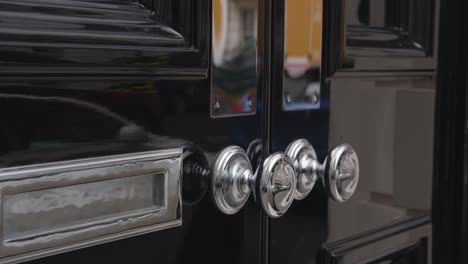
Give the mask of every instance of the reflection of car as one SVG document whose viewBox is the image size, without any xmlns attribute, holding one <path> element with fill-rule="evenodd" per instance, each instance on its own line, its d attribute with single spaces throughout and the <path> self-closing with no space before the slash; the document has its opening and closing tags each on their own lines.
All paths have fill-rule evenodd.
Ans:
<svg viewBox="0 0 468 264">
<path fill-rule="evenodd" d="M 143 128 L 102 106 L 80 100 L 60 97 L 46 97 L 10 94 L 0 94 L 0 106 L 4 115 L 0 139 L 0 163 L 0 167 L 75 159 L 86 157 L 152 150 L 157 149 L 161 141 L 167 144 L 174 141 L 168 138 L 160 139 L 161 137 L 150 133 Z M 178 141 L 176 145 L 179 146 L 184 142 Z"/>
</svg>

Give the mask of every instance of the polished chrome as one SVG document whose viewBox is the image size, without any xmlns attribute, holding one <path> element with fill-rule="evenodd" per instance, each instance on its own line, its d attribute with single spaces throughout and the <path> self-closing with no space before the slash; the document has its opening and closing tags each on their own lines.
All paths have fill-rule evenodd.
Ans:
<svg viewBox="0 0 468 264">
<path fill-rule="evenodd" d="M 283 109 L 287 111 L 310 109 L 316 109 L 320 108 L 321 91 L 322 35 L 322 18 L 323 0 L 298 1 L 296 0 L 285 0 L 284 5 L 285 18 L 284 27 L 284 55 L 283 78 Z"/>
<path fill-rule="evenodd" d="M 212 167 L 212 180 L 211 187 L 214 201 L 220 211 L 226 214 L 235 214 L 244 206 L 251 192 L 250 182 L 253 175 L 252 167 L 245 151 L 239 147 L 235 146 L 231 146 L 224 149 L 218 154 Z"/>
<path fill-rule="evenodd" d="M 19 262 L 137 235 L 181 225 L 181 208 L 180 181 L 182 149 L 177 149 L 166 150 L 104 157 L 10 168 L 0 170 L 0 195 L 1 199 L 0 220 L 2 227 L 0 234 L 0 263 Z"/>
<path fill-rule="evenodd" d="M 357 155 L 353 148 L 347 144 L 343 144 L 334 148 L 327 157 L 325 161 L 326 165 L 324 169 L 325 173 L 325 179 L 328 180 L 328 184 L 331 197 L 336 201 L 341 202 L 347 201 L 355 192 L 359 179 L 359 163 Z"/>
<path fill-rule="evenodd" d="M 286 154 L 294 161 L 294 165 L 297 173 L 297 185 L 294 196 L 295 196 L 295 199 L 300 200 L 304 199 L 310 192 L 313 188 L 316 182 L 320 176 L 319 173 L 320 164 L 317 159 L 317 156 L 315 150 L 311 144 L 307 140 L 303 139 L 300 139 L 293 142 L 288 146 L 286 150 Z"/>
<path fill-rule="evenodd" d="M 300 139 L 291 143 L 286 150 L 286 154 L 294 160 L 294 164 L 298 177 L 297 185 L 295 195 L 295 199 L 304 199 L 314 186 L 318 178 L 321 178 L 331 197 L 338 202 L 345 202 L 354 194 L 359 180 L 359 163 L 357 155 L 353 148 L 347 144 L 343 144 L 336 147 L 332 150 L 326 158 L 324 163 L 320 164 L 317 159 L 316 153 L 312 145 L 306 139 Z"/>
<path fill-rule="evenodd" d="M 211 106 L 210 108 L 212 117 L 218 117 L 235 116 L 253 114 L 256 112 L 257 78 L 257 59 L 258 11 L 258 0 L 212 0 L 212 33 Z"/>
<path fill-rule="evenodd" d="M 285 154 L 280 152 L 273 154 L 265 160 L 254 174 L 250 162 L 245 151 L 239 147 L 235 146 L 230 146 L 221 151 L 215 159 L 212 169 L 212 184 L 211 184 L 213 199 L 219 210 L 226 214 L 233 214 L 242 209 L 252 191 L 254 191 L 256 201 L 260 203 L 267 214 L 272 217 L 278 217 L 284 214 L 288 209 L 294 199 L 294 192 L 296 184 L 296 175 L 292 160 Z M 258 174 L 261 173 L 260 178 L 256 186 Z M 258 189 L 254 189 L 257 185 Z"/>
<path fill-rule="evenodd" d="M 292 160 L 285 154 L 280 152 L 277 152 L 268 157 L 263 163 L 263 167 L 261 177 L 259 183 L 259 190 L 260 200 L 264 210 L 269 216 L 274 218 L 282 216 L 289 208 L 294 200 L 294 193 L 296 186 L 296 174 Z M 259 173 L 258 168 L 256 173 Z"/>
</svg>

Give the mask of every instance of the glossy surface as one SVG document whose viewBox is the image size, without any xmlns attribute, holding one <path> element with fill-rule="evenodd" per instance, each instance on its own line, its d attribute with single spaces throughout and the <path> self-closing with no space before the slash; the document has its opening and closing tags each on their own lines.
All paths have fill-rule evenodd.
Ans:
<svg viewBox="0 0 468 264">
<path fill-rule="evenodd" d="M 325 60 L 323 68 L 325 77 L 331 77 L 354 71 L 374 72 L 379 71 L 410 71 L 417 70 L 432 71 L 436 68 L 437 58 L 434 53 L 438 46 L 437 37 L 438 16 L 436 11 L 439 1 L 424 1 L 418 0 L 404 1 L 396 0 L 382 1 L 354 0 L 348 1 L 340 0 L 325 2 L 323 31 Z"/>
<path fill-rule="evenodd" d="M 180 50 L 155 47 L 155 54 L 137 47 L 128 53 L 110 45 L 104 49 L 33 46 L 42 39 L 29 38 L 31 48 L 0 43 L 2 61 L 10 61 L 1 66 L 0 83 L 2 119 L 0 160 L 3 167 L 10 167 L 56 161 L 165 149 L 172 147 L 195 148 L 207 162 L 192 162 L 183 169 L 194 173 L 184 173 L 184 183 L 191 182 L 183 187 L 183 226 L 40 259 L 33 263 L 144 263 L 157 261 L 161 263 L 258 263 L 329 263 L 337 260 L 321 258 L 331 252 L 347 252 L 341 263 L 353 263 L 357 256 L 365 256 L 364 261 L 392 261 L 403 243 L 409 247 L 430 240 L 430 231 L 423 229 L 415 242 L 412 231 L 421 226 L 430 226 L 429 186 L 414 185 L 426 181 L 431 174 L 430 137 L 432 114 L 431 103 L 433 90 L 435 61 L 433 55 L 418 57 L 407 56 L 400 49 L 382 52 L 365 46 L 349 60 L 345 56 L 344 25 L 332 20 L 348 16 L 342 1 L 327 1 L 324 5 L 322 77 L 319 109 L 283 112 L 284 37 L 284 1 L 259 1 L 257 72 L 256 113 L 250 116 L 210 119 L 211 102 L 209 73 L 210 49 L 210 8 L 202 6 L 212 1 L 151 1 L 156 6 L 167 6 L 157 19 L 191 41 Z M 346 142 L 353 144 L 360 155 L 362 177 L 356 193 L 347 204 L 330 203 L 322 186 L 318 184 L 304 200 L 294 202 L 283 217 L 269 220 L 250 200 L 236 215 L 226 216 L 217 211 L 204 186 L 207 164 L 212 162 L 216 154 L 226 146 L 237 145 L 244 149 L 256 142 L 249 155 L 258 163 L 276 151 L 284 151 L 291 141 L 305 137 L 313 144 L 320 160 L 325 157 L 330 145 Z M 421 190 L 421 194 L 416 196 L 405 188 Z M 187 10 L 182 3 L 199 3 Z M 344 68 L 342 62 L 349 62 L 352 67 Z M 428 15 L 436 26 L 437 19 Z M 143 55 L 142 62 L 134 56 Z"/>
<path fill-rule="evenodd" d="M 211 119 L 209 115 L 209 87 L 206 81 L 164 81 L 154 82 L 143 79 L 95 78 L 80 79 L 63 77 L 50 79 L 25 78 L 20 82 L 16 79 L 4 80 L 0 87 L 3 94 L 27 93 L 45 99 L 41 101 L 4 96 L 2 107 L 4 114 L 3 139 L 1 160 L 3 167 L 8 167 L 57 161 L 145 151 L 187 146 L 193 146 L 202 151 L 210 163 L 218 151 L 227 145 L 236 144 L 247 148 L 251 141 L 259 137 L 259 116 L 245 117 L 241 120 L 233 118 L 227 122 Z M 201 194 L 198 203 L 186 203 L 183 196 L 183 226 L 169 231 L 163 231 L 51 257 L 44 260 L 49 263 L 95 261 L 102 260 L 128 264 L 129 260 L 140 261 L 157 258 L 167 262 L 203 259 L 208 262 L 216 262 L 221 255 L 230 256 L 231 263 L 236 263 L 241 258 L 249 263 L 258 263 L 258 251 L 246 251 L 244 247 L 254 248 L 259 246 L 255 241 L 260 238 L 260 211 L 251 203 L 239 214 L 229 217 L 221 215 L 208 195 Z M 82 107 L 72 103 L 78 100 L 88 102 L 92 107 Z M 50 103 L 50 97 L 70 98 L 74 100 L 59 100 L 55 103 Z M 186 253 L 184 258 L 179 257 L 180 250 Z M 219 245 L 219 239 L 225 239 L 223 246 Z M 246 229 L 250 235 L 245 236 Z M 194 192 L 201 190 L 195 187 Z"/>
<path fill-rule="evenodd" d="M 346 19 L 347 31 L 347 47 L 361 49 L 365 47 L 377 49 L 391 53 L 391 49 L 395 49 L 395 52 L 401 52 L 418 57 L 429 55 L 432 49 L 432 31 L 428 29 L 432 26 L 431 16 L 433 12 L 433 5 L 432 1 L 411 0 L 407 1 L 394 0 L 390 1 L 378 0 L 374 1 L 362 0 L 347 1 L 346 10 L 347 15 Z M 359 54 L 359 49 L 355 51 Z"/>
<path fill-rule="evenodd" d="M 293 160 L 294 164 L 298 177 L 296 190 L 295 195 L 295 199 L 302 200 L 308 195 L 315 185 L 316 181 L 321 177 L 320 172 L 320 168 L 321 164 L 317 161 L 317 155 L 314 148 L 307 140 L 303 139 L 298 139 L 290 143 L 286 149 L 286 154 Z"/>
<path fill-rule="evenodd" d="M 217 152 L 228 145 L 238 145 L 245 149 L 256 139 L 262 138 L 262 109 L 258 109 L 255 115 L 214 120 L 210 116 L 210 83 L 208 73 L 211 22 L 209 1 L 152 1 L 153 6 L 148 4 L 145 8 L 163 8 L 154 21 L 155 25 L 165 24 L 184 36 L 186 46 L 177 48 L 155 46 L 150 49 L 144 49 L 139 46 L 124 52 L 118 47 L 110 45 L 101 50 L 93 46 L 37 48 L 34 43 L 42 40 L 33 37 L 28 39 L 31 49 L 0 42 L 0 59 L 12 62 L 2 64 L 0 88 L 2 116 L 0 163 L 2 167 L 11 167 L 109 155 L 175 148 L 184 148 L 184 171 L 182 192 L 182 226 L 103 244 L 35 260 L 30 263 L 145 263 L 157 261 L 161 263 L 218 263 L 221 258 L 226 263 L 260 263 L 264 222 L 263 213 L 250 201 L 237 215 L 227 216 L 220 213 L 206 191 L 206 168 L 213 160 Z M 262 100 L 265 82 L 261 81 L 255 100 Z M 61 63 L 61 58 L 67 59 L 66 64 Z M 260 76 L 264 76 L 264 71 L 260 69 Z"/>
<path fill-rule="evenodd" d="M 231 146 L 222 150 L 217 156 L 211 169 L 211 192 L 214 200 L 219 210 L 225 214 L 234 214 L 241 210 L 249 197 L 252 189 L 251 185 L 254 175 L 251 164 L 245 151 L 239 147 L 235 146 Z"/>
<path fill-rule="evenodd" d="M 11 34 L 9 38 L 2 40 L 13 39 L 26 39 L 33 36 L 43 41 L 36 44 L 45 44 L 53 42 L 55 46 L 59 46 L 83 44 L 91 45 L 136 46 L 177 46 L 182 47 L 185 43 L 184 36 L 166 26 L 155 24 L 156 16 L 154 12 L 146 8 L 138 1 L 117 1 L 113 0 L 99 1 L 70 0 L 66 1 L 36 0 L 17 1 L 3 0 L 0 3 L 3 11 L 11 12 L 3 12 L 1 17 L 3 21 L 0 33 L 5 36 Z M 69 34 L 71 29 L 74 34 Z M 21 28 L 16 27 L 21 24 Z"/>
<path fill-rule="evenodd" d="M 399 260 L 394 253 L 417 241 L 408 239 L 419 226 L 426 226 L 420 234 L 422 240 L 431 241 L 430 223 L 432 195 L 433 135 L 435 84 L 434 78 L 435 58 L 431 53 L 415 56 L 421 50 L 412 53 L 402 48 L 390 47 L 386 50 L 376 45 L 350 46 L 347 41 L 350 25 L 346 25 L 345 18 L 355 16 L 350 7 L 363 1 L 327 1 L 324 5 L 322 76 L 320 109 L 286 112 L 282 110 L 282 102 L 275 98 L 272 102 L 272 151 L 282 151 L 296 138 L 305 138 L 315 147 L 318 159 L 323 161 L 330 147 L 345 142 L 353 146 L 359 155 L 360 171 L 359 183 L 353 196 L 345 203 L 336 203 L 328 200 L 325 189 L 319 183 L 303 200 L 294 202 L 285 216 L 271 221 L 271 246 L 270 257 L 271 263 L 362 263 Z M 274 2 L 273 11 L 276 18 L 273 40 L 284 36 L 284 1 Z M 274 42 L 273 63 L 273 76 L 282 75 L 284 49 L 282 42 Z M 371 25 L 362 25 L 361 37 L 368 36 L 367 43 L 379 43 L 379 35 L 370 31 L 382 32 L 382 28 L 377 28 Z M 426 24 L 417 33 L 427 30 L 436 35 L 437 16 L 428 15 L 434 24 Z M 273 93 L 277 96 L 284 90 L 278 77 L 273 77 L 272 85 Z M 424 251 L 423 263 L 430 258 L 431 249 L 429 245 Z M 420 11 L 425 12 L 424 2 L 412 1 L 412 5 L 420 6 Z M 366 1 L 377 8 L 383 1 Z M 388 5 L 404 3 L 400 1 L 385 1 Z M 348 256 L 337 258 L 338 251 Z M 336 248 L 327 256 L 328 247 Z M 437 42 L 431 41 L 432 47 L 437 47 Z M 410 20 L 415 21 L 419 17 L 414 15 Z M 370 17 L 381 17 L 373 14 L 372 8 Z M 310 249 L 325 249 L 318 252 Z"/>
<path fill-rule="evenodd" d="M 435 152 L 432 220 L 434 229 L 433 240 L 433 254 L 432 263 L 468 263 L 468 253 L 466 246 L 468 239 L 468 221 L 466 212 L 468 212 L 468 200 L 466 184 L 468 180 L 468 166 L 467 129 L 466 125 L 467 117 L 467 78 L 466 65 L 468 59 L 466 51 L 468 40 L 465 33 L 468 28 L 464 2 L 440 1 L 440 33 L 438 37 L 440 41 L 438 57 L 437 84 L 436 102 L 435 139 L 434 154 Z"/>
<path fill-rule="evenodd" d="M 0 170 L 0 194 L 2 198 L 1 222 L 2 226 L 1 238 L 1 263 L 23 261 L 138 235 L 181 225 L 181 209 L 180 178 L 182 149 L 173 149 L 126 155 L 107 156 L 96 158 L 10 168 Z"/>
<path fill-rule="evenodd" d="M 298 181 L 295 195 L 295 199 L 301 200 L 305 198 L 314 186 L 316 181 L 320 178 L 325 188 L 328 192 L 331 198 L 338 202 L 345 202 L 354 194 L 359 180 L 359 161 L 356 153 L 350 145 L 342 144 L 332 149 L 322 164 L 318 161 L 315 150 L 311 144 L 305 139 L 298 139 L 289 144 L 286 150 L 287 155 L 293 158 L 295 168 L 298 174 Z"/>
<path fill-rule="evenodd" d="M 289 208 L 294 200 L 294 195 L 296 187 L 296 172 L 292 161 L 288 156 L 283 153 L 277 152 L 268 157 L 263 163 L 263 168 L 257 171 L 257 177 L 261 177 L 258 180 L 259 184 L 258 189 L 259 196 L 262 206 L 268 216 L 275 218 L 282 216 Z M 258 175 L 259 171 L 262 171 L 261 175 Z"/>
<path fill-rule="evenodd" d="M 213 29 L 212 48 L 212 58 L 211 115 L 214 117 L 222 117 L 242 115 L 255 113 L 256 109 L 257 77 L 257 63 L 258 19 L 259 13 L 257 0 L 214 0 L 212 8 Z"/>
<path fill-rule="evenodd" d="M 123 1 L 115 0 L 69 0 L 65 1 L 45 0 L 31 0 L 23 1 L 1 0 L 0 5 L 0 34 L 1 38 L 0 67 L 2 75 L 41 74 L 42 76 L 59 74 L 82 75 L 86 74 L 97 75 L 101 74 L 171 76 L 207 78 L 208 48 L 206 41 L 209 31 L 208 3 L 204 1 L 173 1 L 172 7 L 145 5 L 136 0 Z"/>
<path fill-rule="evenodd" d="M 328 186 L 331 198 L 338 202 L 344 202 L 351 198 L 357 187 L 359 180 L 359 162 L 357 154 L 351 146 L 346 144 L 342 144 L 332 149 L 325 161 L 325 165 L 322 172 L 324 181 Z"/>
<path fill-rule="evenodd" d="M 222 150 L 216 157 L 211 170 L 211 192 L 218 209 L 225 214 L 231 215 L 237 213 L 244 205 L 249 197 L 251 192 L 254 192 L 254 197 L 257 202 L 263 209 L 268 216 L 276 218 L 281 216 L 287 211 L 294 199 L 293 199 L 296 188 L 296 172 L 290 158 L 283 153 L 275 153 L 269 156 L 256 170 L 254 175 L 251 164 L 245 151 L 239 147 L 235 146 L 231 146 Z"/>
<path fill-rule="evenodd" d="M 360 179 L 355 194 L 347 203 L 338 205 L 329 203 L 329 242 L 409 218 L 430 215 L 431 205 L 433 154 L 434 101 L 435 97 L 434 83 L 429 75 L 420 77 L 403 77 L 356 79 L 346 78 L 333 80 L 331 86 L 331 95 L 334 99 L 331 108 L 330 143 L 335 144 L 345 141 L 353 145 L 359 155 L 360 169 Z"/>
<path fill-rule="evenodd" d="M 284 29 L 285 33 L 284 42 L 284 63 L 283 86 L 283 110 L 288 111 L 310 109 L 318 109 L 320 106 L 321 91 L 320 86 L 321 77 L 322 35 L 322 19 L 323 5 L 322 0 L 311 0 L 305 1 L 285 0 L 285 18 Z"/>
</svg>

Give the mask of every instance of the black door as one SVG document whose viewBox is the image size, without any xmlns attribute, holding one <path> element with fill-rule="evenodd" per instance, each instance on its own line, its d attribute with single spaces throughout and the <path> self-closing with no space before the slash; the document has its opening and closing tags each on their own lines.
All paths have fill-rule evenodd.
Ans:
<svg viewBox="0 0 468 264">
<path fill-rule="evenodd" d="M 231 144 L 246 149 L 252 143 L 262 139 L 262 106 L 244 115 L 212 119 L 210 93 L 211 77 L 211 1 L 159 0 L 77 0 L 68 1 L 38 0 L 17 1 L 1 0 L 0 5 L 0 69 L 0 96 L 2 112 L 1 147 L 2 200 L 5 204 L 2 221 L 1 262 L 72 263 L 261 263 L 262 223 L 265 218 L 252 202 L 248 203 L 240 214 L 227 216 L 218 211 L 208 194 L 210 165 L 217 152 Z M 251 74 L 246 77 L 251 87 L 257 87 L 255 41 L 253 40 L 254 59 L 245 63 L 243 70 Z M 252 28 L 264 18 L 256 13 L 264 8 L 262 3 L 256 5 L 250 21 Z M 264 84 L 260 82 L 251 98 L 253 107 L 261 100 Z M 227 68 L 224 73 L 229 84 L 231 74 Z M 262 31 L 255 29 L 254 33 L 262 37 Z"/>
<path fill-rule="evenodd" d="M 302 184 L 314 187 L 303 200 L 295 200 L 285 217 L 270 220 L 269 263 L 431 263 L 431 219 L 433 156 L 433 132 L 434 122 L 436 49 L 437 1 L 403 1 L 393 0 L 371 1 L 362 0 L 334 1 L 303 1 L 285 0 L 274 2 L 272 73 L 272 118 L 271 151 L 286 150 L 296 139 L 305 139 L 313 146 L 323 167 L 318 169 L 300 163 L 298 173 L 303 169 Z M 343 170 L 333 171 L 333 164 L 343 143 L 351 145 L 357 153 L 357 160 L 344 156 Z M 350 175 L 356 172 L 356 166 L 359 170 L 357 188 L 353 190 Z M 341 196 L 349 191 L 355 192 L 350 199 Z M 311 173 L 314 169 L 321 172 L 314 186 L 316 175 Z M 317 53 L 317 43 L 322 43 L 322 53 Z M 320 38 L 320 28 L 323 40 L 314 43 L 314 38 Z M 298 41 L 307 42 L 305 47 L 298 45 Z M 346 166 L 346 158 L 352 164 Z"/>
<path fill-rule="evenodd" d="M 273 263 L 431 263 L 431 202 L 436 50 L 437 1 L 361 0 L 306 1 L 230 0 L 23 0 L 0 0 L 0 96 L 2 113 L 0 165 L 1 228 L 0 263 L 29 261 L 37 263 Z"/>
</svg>

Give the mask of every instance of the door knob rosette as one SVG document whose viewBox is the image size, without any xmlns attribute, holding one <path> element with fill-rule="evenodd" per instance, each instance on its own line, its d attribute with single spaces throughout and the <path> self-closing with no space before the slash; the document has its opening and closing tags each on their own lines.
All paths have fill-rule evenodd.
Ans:
<svg viewBox="0 0 468 264">
<path fill-rule="evenodd" d="M 286 154 L 279 152 L 273 154 L 263 161 L 254 174 L 247 155 L 245 151 L 239 147 L 235 146 L 230 146 L 221 151 L 217 156 L 214 161 L 212 169 L 212 182 L 211 186 L 213 199 L 219 210 L 226 214 L 233 214 L 238 212 L 244 205 L 253 190 L 255 200 L 262 205 L 265 212 L 271 217 L 279 217 L 287 211 L 294 199 L 294 192 L 296 185 L 296 174 L 292 160 Z"/>
<path fill-rule="evenodd" d="M 359 180 L 359 163 L 357 155 L 354 149 L 349 144 L 343 144 L 336 147 L 328 154 L 323 164 L 320 164 L 317 159 L 316 153 L 312 145 L 306 139 L 300 139 L 291 143 L 286 150 L 286 154 L 294 160 L 294 164 L 298 177 L 295 198 L 299 200 L 305 198 L 314 186 L 316 181 L 321 178 L 332 199 L 338 202 L 345 202 L 354 194 Z"/>
</svg>

